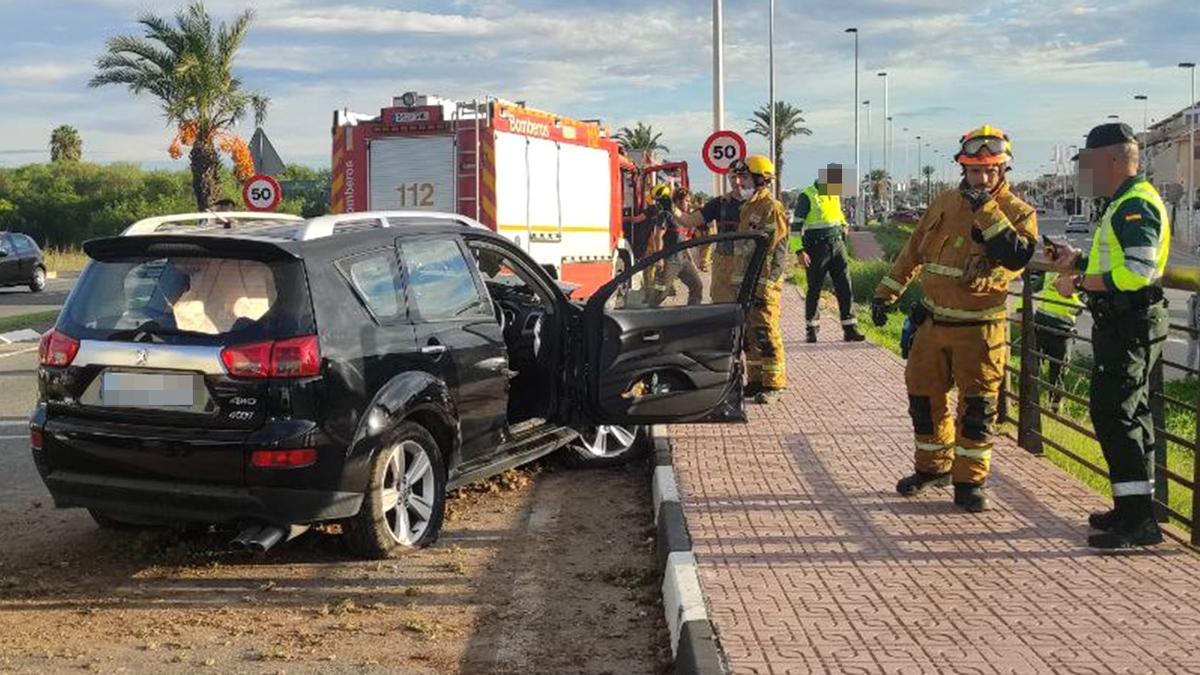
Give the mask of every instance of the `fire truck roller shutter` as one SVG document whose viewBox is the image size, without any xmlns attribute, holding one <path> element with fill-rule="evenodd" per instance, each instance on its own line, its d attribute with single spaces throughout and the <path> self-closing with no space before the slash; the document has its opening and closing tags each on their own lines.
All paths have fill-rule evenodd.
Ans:
<svg viewBox="0 0 1200 675">
<path fill-rule="evenodd" d="M 522 136 L 505 132 L 496 132 L 494 145 L 495 167 L 496 222 L 499 233 L 512 240 L 524 249 L 529 251 L 529 192 L 530 186 L 527 165 L 528 139 Z"/>
<path fill-rule="evenodd" d="M 528 145 L 527 162 L 529 182 L 529 220 L 531 227 L 531 236 L 536 248 L 539 243 L 551 243 L 555 249 L 562 236 L 559 191 L 559 147 L 555 141 L 531 138 Z"/>
<path fill-rule="evenodd" d="M 394 210 L 423 209 L 456 212 L 454 188 L 455 172 L 452 136 L 427 136 L 425 137 L 382 138 L 371 141 L 369 155 L 370 209 L 375 210 Z"/>
<path fill-rule="evenodd" d="M 581 260 L 597 259 L 607 263 L 611 258 L 611 216 L 612 180 L 609 154 L 601 149 L 564 144 L 560 147 L 559 164 L 559 179 L 564 237 L 563 258 Z"/>
</svg>

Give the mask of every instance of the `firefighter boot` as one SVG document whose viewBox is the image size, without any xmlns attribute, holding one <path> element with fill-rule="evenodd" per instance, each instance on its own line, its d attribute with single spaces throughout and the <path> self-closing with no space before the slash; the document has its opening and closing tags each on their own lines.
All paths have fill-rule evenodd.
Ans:
<svg viewBox="0 0 1200 675">
<path fill-rule="evenodd" d="M 1089 514 L 1088 521 L 1090 527 L 1103 532 L 1107 532 L 1113 529 L 1117 522 L 1117 512 L 1115 508 L 1110 510 L 1102 512 L 1096 512 Z"/>
<path fill-rule="evenodd" d="M 846 342 L 861 342 L 866 340 L 866 336 L 859 332 L 856 324 L 852 324 L 843 326 L 843 340 Z"/>
<path fill-rule="evenodd" d="M 990 509 L 990 501 L 983 486 L 967 483 L 954 483 L 954 503 L 969 512 L 982 512 Z"/>
<path fill-rule="evenodd" d="M 806 328 L 806 343 L 816 343 L 818 340 L 818 328 L 814 326 L 810 326 Z"/>
<path fill-rule="evenodd" d="M 783 389 L 769 388 L 764 387 L 756 394 L 754 400 L 756 404 L 767 405 L 775 402 L 781 398 L 783 393 Z"/>
<path fill-rule="evenodd" d="M 1088 541 L 1089 547 L 1102 550 L 1118 550 L 1160 544 L 1164 539 L 1160 528 L 1154 517 L 1153 502 L 1149 495 L 1134 496 L 1116 498 L 1116 520 L 1111 530 L 1103 533 L 1089 536 Z"/>
<path fill-rule="evenodd" d="M 930 487 L 944 487 L 950 485 L 950 472 L 938 473 L 928 473 L 917 470 L 915 473 L 900 480 L 896 488 L 899 494 L 907 497 L 916 495 Z"/>
</svg>

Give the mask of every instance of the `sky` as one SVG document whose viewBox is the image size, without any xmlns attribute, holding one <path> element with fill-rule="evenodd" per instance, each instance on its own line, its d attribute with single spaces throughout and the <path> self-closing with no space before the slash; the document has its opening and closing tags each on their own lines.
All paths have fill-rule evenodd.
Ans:
<svg viewBox="0 0 1200 675">
<path fill-rule="evenodd" d="M 1079 144 L 1089 128 L 1114 114 L 1140 129 L 1144 106 L 1133 95 L 1148 95 L 1150 119 L 1166 117 L 1188 104 L 1191 80 L 1179 61 L 1200 62 L 1200 3 L 1193 0 L 776 0 L 776 97 L 801 109 L 812 135 L 792 139 L 784 147 L 783 187 L 806 185 L 827 162 L 854 163 L 854 42 L 845 27 L 859 28 L 860 101 L 871 100 L 870 136 L 866 106 L 861 106 L 862 167 L 884 168 L 883 71 L 889 72 L 889 112 L 893 117 L 892 174 L 901 178 L 918 170 L 915 136 L 923 136 L 922 162 L 954 174 L 949 160 L 962 133 L 985 122 L 1001 127 L 1013 138 L 1017 179 L 1053 171 L 1054 147 Z M 257 12 L 235 70 L 246 86 L 272 97 L 265 129 L 284 161 L 328 167 L 332 110 L 344 108 L 373 114 L 406 90 L 466 100 L 489 94 L 578 118 L 601 118 L 615 130 L 642 121 L 661 131 L 671 159 L 689 161 L 694 185 L 710 185 L 699 152 L 712 127 L 712 1 L 478 0 L 339 2 L 335 0 L 208 0 L 207 7 L 219 19 L 252 7 Z M 170 15 L 180 4 L 136 0 L 0 0 L 0 166 L 47 160 L 49 132 L 59 124 L 75 125 L 83 137 L 85 159 L 184 167 L 166 156 L 171 137 L 155 100 L 114 86 L 90 90 L 86 84 L 108 37 L 139 32 L 136 17 L 146 11 Z M 767 0 L 725 0 L 726 127 L 744 133 L 752 112 L 769 99 Z M 749 135 L 750 152 L 766 151 L 765 140 Z"/>
</svg>

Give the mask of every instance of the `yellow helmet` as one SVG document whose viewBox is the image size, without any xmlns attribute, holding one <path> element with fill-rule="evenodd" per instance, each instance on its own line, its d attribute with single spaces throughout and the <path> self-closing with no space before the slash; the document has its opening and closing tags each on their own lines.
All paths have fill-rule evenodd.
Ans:
<svg viewBox="0 0 1200 675">
<path fill-rule="evenodd" d="M 1010 163 L 1013 156 L 1011 142 L 1007 134 L 999 129 L 986 124 L 978 128 L 970 131 L 960 138 L 960 151 L 955 157 L 956 161 L 965 166 L 972 165 L 978 166 L 999 165 Z"/>
<path fill-rule="evenodd" d="M 658 183 L 651 189 L 651 196 L 655 201 L 666 198 L 670 198 L 672 194 L 672 190 L 670 185 L 666 183 Z"/>
<path fill-rule="evenodd" d="M 775 176 L 775 167 L 773 162 L 765 156 L 761 155 L 750 155 L 744 160 L 740 160 L 734 163 L 731 167 L 731 173 L 736 174 L 748 174 L 759 177 L 765 180 L 774 180 Z"/>
</svg>

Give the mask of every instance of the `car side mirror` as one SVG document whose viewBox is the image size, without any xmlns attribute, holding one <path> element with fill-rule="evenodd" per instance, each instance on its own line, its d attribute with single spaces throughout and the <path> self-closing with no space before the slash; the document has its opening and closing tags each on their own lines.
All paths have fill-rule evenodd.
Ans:
<svg viewBox="0 0 1200 675">
<path fill-rule="evenodd" d="M 0 258 L 7 257 L 10 255 L 9 251 L 8 251 L 4 249 L 0 249 Z"/>
</svg>

